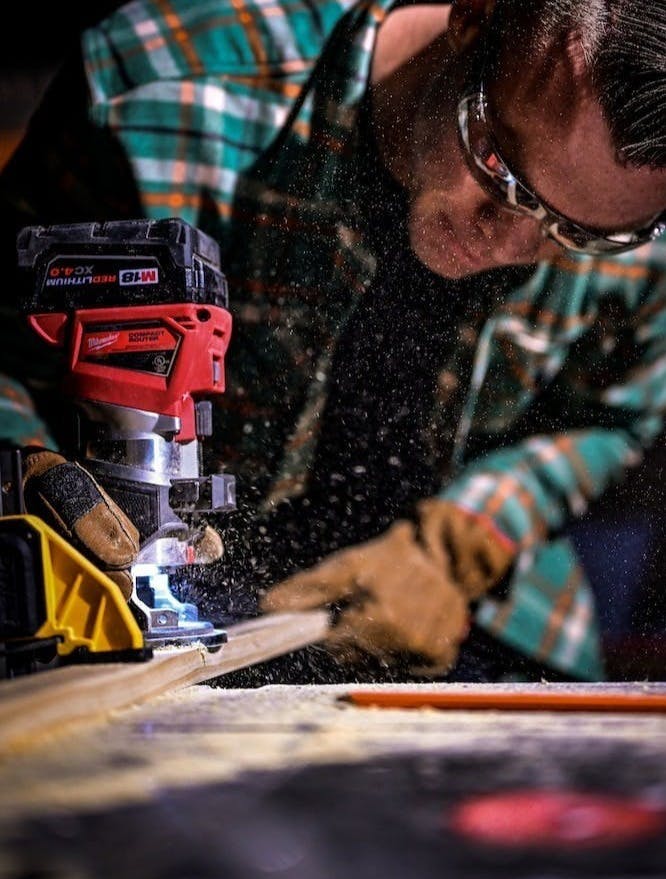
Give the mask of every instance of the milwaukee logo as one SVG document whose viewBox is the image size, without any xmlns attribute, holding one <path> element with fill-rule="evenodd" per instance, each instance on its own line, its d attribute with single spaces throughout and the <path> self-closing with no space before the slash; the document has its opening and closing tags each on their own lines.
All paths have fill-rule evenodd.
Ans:
<svg viewBox="0 0 666 879">
<path fill-rule="evenodd" d="M 154 267 L 142 268 L 121 270 L 119 274 L 119 284 L 122 286 L 134 285 L 153 284 L 159 283 L 159 273 L 158 269 Z"/>
<path fill-rule="evenodd" d="M 88 351 L 98 351 L 111 346 L 119 339 L 120 333 L 112 333 L 108 334 L 88 337 L 87 344 Z"/>
</svg>

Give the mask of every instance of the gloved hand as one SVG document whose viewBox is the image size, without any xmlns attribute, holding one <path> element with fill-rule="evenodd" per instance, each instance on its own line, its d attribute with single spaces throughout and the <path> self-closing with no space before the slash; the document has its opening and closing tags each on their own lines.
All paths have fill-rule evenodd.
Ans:
<svg viewBox="0 0 666 879">
<path fill-rule="evenodd" d="M 131 567 L 136 560 L 140 545 L 139 532 L 129 518 L 85 468 L 50 450 L 37 449 L 27 451 L 23 457 L 24 476 L 23 491 L 27 511 L 41 518 L 87 557 L 119 586 L 125 598 L 129 599 L 132 592 Z M 207 524 L 193 539 L 194 556 L 192 562 L 198 564 L 210 564 L 223 556 L 223 545 L 219 533 Z"/>
<path fill-rule="evenodd" d="M 398 652 L 422 656 L 431 674 L 447 671 L 455 661 L 460 645 L 468 633 L 469 621 L 466 598 L 450 579 L 447 565 L 433 556 L 417 540 L 416 526 L 400 519 L 384 534 L 363 544 L 337 552 L 315 567 L 286 579 L 266 593 L 260 604 L 262 611 L 271 612 L 311 609 L 340 602 L 347 602 L 325 643 L 346 662 L 358 659 L 357 648 L 389 662 Z"/>
<path fill-rule="evenodd" d="M 517 554 L 517 545 L 508 537 L 496 529 L 492 522 L 449 501 L 429 497 L 418 505 L 419 537 L 430 555 L 439 565 L 447 567 L 452 580 L 470 601 L 477 600 L 501 581 L 513 563 Z"/>
<path fill-rule="evenodd" d="M 118 584 L 125 598 L 129 599 L 132 589 L 130 568 L 136 558 L 139 548 L 139 534 L 133 523 L 86 470 L 77 463 L 70 462 L 57 453 L 47 450 L 34 449 L 27 452 L 23 459 L 24 472 L 23 489 L 26 508 L 28 512 L 41 518 L 80 551 Z"/>
</svg>

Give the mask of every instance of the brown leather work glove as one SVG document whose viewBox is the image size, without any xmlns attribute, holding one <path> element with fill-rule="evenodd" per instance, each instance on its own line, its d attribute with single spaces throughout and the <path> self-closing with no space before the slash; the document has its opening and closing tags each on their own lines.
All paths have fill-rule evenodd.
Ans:
<svg viewBox="0 0 666 879">
<path fill-rule="evenodd" d="M 132 590 L 132 580 L 130 570 L 139 550 L 139 534 L 133 523 L 86 470 L 78 464 L 68 461 L 59 454 L 46 450 L 34 450 L 24 456 L 24 476 L 23 485 L 25 504 L 28 512 L 41 518 L 80 551 L 118 584 L 125 598 L 129 600 Z"/>
<path fill-rule="evenodd" d="M 447 566 L 452 580 L 470 601 L 477 600 L 501 581 L 513 563 L 517 554 L 517 545 L 509 538 L 497 530 L 491 521 L 445 500 L 431 498 L 421 502 L 418 507 L 421 540 L 430 555 L 439 565 Z"/>
<path fill-rule="evenodd" d="M 344 602 L 348 604 L 342 611 L 325 644 L 346 662 L 358 659 L 357 648 L 382 659 L 390 660 L 398 653 L 416 654 L 428 663 L 427 673 L 445 672 L 454 663 L 461 643 L 467 635 L 469 622 L 466 599 L 448 577 L 446 567 L 432 558 L 416 538 L 416 527 L 408 521 L 398 521 L 383 535 L 367 542 L 335 553 L 315 567 L 286 579 L 271 589 L 262 600 L 261 609 L 267 612 L 303 610 Z"/>
</svg>

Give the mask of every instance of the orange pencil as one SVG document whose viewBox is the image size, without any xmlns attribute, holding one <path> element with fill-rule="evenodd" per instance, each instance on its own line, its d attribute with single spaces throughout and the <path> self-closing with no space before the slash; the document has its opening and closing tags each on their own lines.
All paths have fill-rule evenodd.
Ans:
<svg viewBox="0 0 666 879">
<path fill-rule="evenodd" d="M 449 710 L 558 711 L 656 713 L 666 713 L 666 693 L 609 692 L 605 693 L 590 692 L 578 693 L 554 692 L 459 692 L 447 693 L 433 690 L 420 692 L 391 690 L 385 691 L 359 690 L 347 693 L 340 698 L 357 706 L 410 709 L 433 708 Z"/>
</svg>

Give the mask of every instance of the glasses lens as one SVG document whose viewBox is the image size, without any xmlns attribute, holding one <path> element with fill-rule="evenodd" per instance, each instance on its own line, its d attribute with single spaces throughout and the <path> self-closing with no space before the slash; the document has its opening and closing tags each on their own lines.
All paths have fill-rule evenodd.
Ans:
<svg viewBox="0 0 666 879">
<path fill-rule="evenodd" d="M 499 152 L 490 131 L 485 114 L 484 101 L 482 92 L 463 98 L 459 106 L 459 132 L 466 160 L 476 180 L 489 195 L 504 208 L 522 214 L 527 213 L 541 220 L 544 214 L 541 205 L 534 195 L 517 180 L 506 164 Z"/>
<path fill-rule="evenodd" d="M 496 155 L 484 118 L 478 94 L 461 99 L 458 111 L 459 133 L 464 156 L 472 174 L 478 183 L 495 199 L 501 202 L 507 201 L 507 179 L 508 170 Z"/>
<path fill-rule="evenodd" d="M 560 220 L 549 228 L 549 235 L 561 245 L 571 250 L 589 255 L 619 253 L 633 249 L 649 241 L 655 237 L 657 226 L 653 227 L 647 230 L 643 230 L 639 233 L 635 232 L 617 233 L 605 235 L 584 229 L 567 220 Z"/>
</svg>

